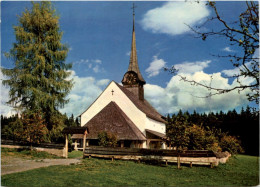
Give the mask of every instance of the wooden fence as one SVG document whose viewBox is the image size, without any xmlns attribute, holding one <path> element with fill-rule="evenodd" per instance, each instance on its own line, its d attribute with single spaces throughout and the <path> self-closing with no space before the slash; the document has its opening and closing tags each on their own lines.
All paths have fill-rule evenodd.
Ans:
<svg viewBox="0 0 260 187">
<path fill-rule="evenodd" d="M 83 157 L 92 157 L 111 158 L 112 160 L 116 159 L 137 160 L 139 161 L 144 160 L 154 160 L 154 159 L 165 162 L 166 164 L 169 162 L 178 163 L 178 168 L 181 163 L 189 164 L 191 166 L 193 165 L 191 164 L 202 165 L 210 165 L 211 167 L 219 165 L 215 154 L 211 151 L 202 150 L 194 151 L 196 150 L 179 151 L 175 150 L 157 149 L 132 148 L 118 148 L 96 147 L 86 147 L 84 153 L 83 152 Z"/>
<path fill-rule="evenodd" d="M 65 154 L 64 144 L 46 143 L 42 143 L 40 144 L 33 144 L 32 147 L 34 150 L 39 151 L 44 151 L 49 153 L 52 154 L 63 157 L 67 156 Z M 24 149 L 30 149 L 31 147 L 31 145 L 26 142 L 21 142 L 9 140 L 3 140 L 2 138 L 1 143 L 1 148 L 7 148 Z"/>
<path fill-rule="evenodd" d="M 62 149 L 64 148 L 64 144 L 48 143 L 41 143 L 39 144 L 32 144 L 33 148 L 34 147 L 49 148 Z M 18 141 L 9 140 L 1 139 L 1 144 L 4 145 L 15 145 L 26 146 L 30 146 L 30 143 L 26 142 Z"/>
</svg>

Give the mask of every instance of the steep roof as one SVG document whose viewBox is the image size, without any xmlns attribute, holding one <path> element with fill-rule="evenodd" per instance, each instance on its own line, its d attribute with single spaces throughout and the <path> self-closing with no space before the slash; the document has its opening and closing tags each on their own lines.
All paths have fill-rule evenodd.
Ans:
<svg viewBox="0 0 260 187">
<path fill-rule="evenodd" d="M 125 94 L 134 104 L 137 108 L 146 114 L 146 116 L 156 121 L 163 122 L 161 123 L 166 123 L 166 122 L 163 118 L 163 116 L 159 113 L 150 105 L 148 101 L 144 99 L 144 101 L 139 100 L 139 98 L 131 92 L 122 86 L 117 83 L 116 83 L 117 85 Z"/>
<path fill-rule="evenodd" d="M 98 138 L 98 134 L 102 131 L 108 131 L 112 133 L 117 135 L 117 139 L 120 140 L 146 140 L 145 136 L 142 133 L 135 125 L 120 108 L 116 103 L 112 101 L 107 105 L 97 114 L 89 121 L 83 126 L 88 128 L 87 140 L 88 139 L 96 139 Z"/>
<path fill-rule="evenodd" d="M 135 71 L 133 72 L 137 73 L 138 79 L 145 84 L 145 81 L 140 72 L 138 64 L 137 55 L 136 45 L 135 28 L 135 20 L 134 18 L 135 14 L 133 14 L 133 23 L 132 40 L 131 51 L 129 64 L 128 71 Z"/>
</svg>

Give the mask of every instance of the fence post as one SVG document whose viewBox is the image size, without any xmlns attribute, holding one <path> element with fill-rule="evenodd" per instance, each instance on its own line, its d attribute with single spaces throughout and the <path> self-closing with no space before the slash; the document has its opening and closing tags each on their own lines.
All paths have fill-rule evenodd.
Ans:
<svg viewBox="0 0 260 187">
<path fill-rule="evenodd" d="M 177 158 L 177 166 L 179 170 L 180 168 L 180 153 Z"/>
<path fill-rule="evenodd" d="M 87 131 L 84 132 L 83 143 L 83 157 L 85 153 L 86 143 L 86 139 Z"/>
<path fill-rule="evenodd" d="M 68 134 L 66 134 L 65 137 L 65 158 L 68 158 Z"/>
</svg>

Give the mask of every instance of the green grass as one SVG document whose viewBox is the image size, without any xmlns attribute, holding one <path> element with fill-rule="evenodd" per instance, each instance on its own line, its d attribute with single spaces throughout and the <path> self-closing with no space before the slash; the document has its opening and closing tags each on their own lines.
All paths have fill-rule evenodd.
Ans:
<svg viewBox="0 0 260 187">
<path fill-rule="evenodd" d="M 83 156 L 83 152 L 81 151 L 73 151 L 68 153 L 68 158 L 82 158 Z"/>
<path fill-rule="evenodd" d="M 31 151 L 27 149 L 17 149 L 5 148 L 1 148 L 1 155 L 2 157 L 7 156 L 11 156 L 23 158 L 30 159 L 37 159 L 54 158 L 62 158 L 55 155 L 50 154 L 46 152 L 42 152 L 33 150 Z"/>
<path fill-rule="evenodd" d="M 259 184 L 258 176 L 259 172 L 258 157 L 239 155 L 236 157 L 232 157 L 227 164 L 221 165 L 212 169 L 208 167 L 196 166 L 191 168 L 184 166 L 179 170 L 178 170 L 176 165 L 161 166 L 157 165 L 150 165 L 142 163 L 139 164 L 132 161 L 123 161 L 117 160 L 113 162 L 110 160 L 97 159 L 91 158 L 92 159 L 85 158 L 80 165 L 60 166 L 54 166 L 36 169 L 24 172 L 6 175 L 2 176 L 2 185 L 5 186 L 199 186 L 254 186 Z"/>
</svg>

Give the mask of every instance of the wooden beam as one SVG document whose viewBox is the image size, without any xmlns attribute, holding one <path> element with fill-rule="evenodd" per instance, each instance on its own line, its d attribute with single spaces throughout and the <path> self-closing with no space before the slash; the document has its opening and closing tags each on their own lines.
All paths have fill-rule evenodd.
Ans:
<svg viewBox="0 0 260 187">
<path fill-rule="evenodd" d="M 162 141 L 164 140 L 158 139 L 147 139 L 150 141 Z"/>
<path fill-rule="evenodd" d="M 83 143 L 83 154 L 84 156 L 86 145 L 86 139 L 87 131 L 84 132 Z"/>
<path fill-rule="evenodd" d="M 68 134 L 65 134 L 65 158 L 68 158 Z"/>
</svg>

